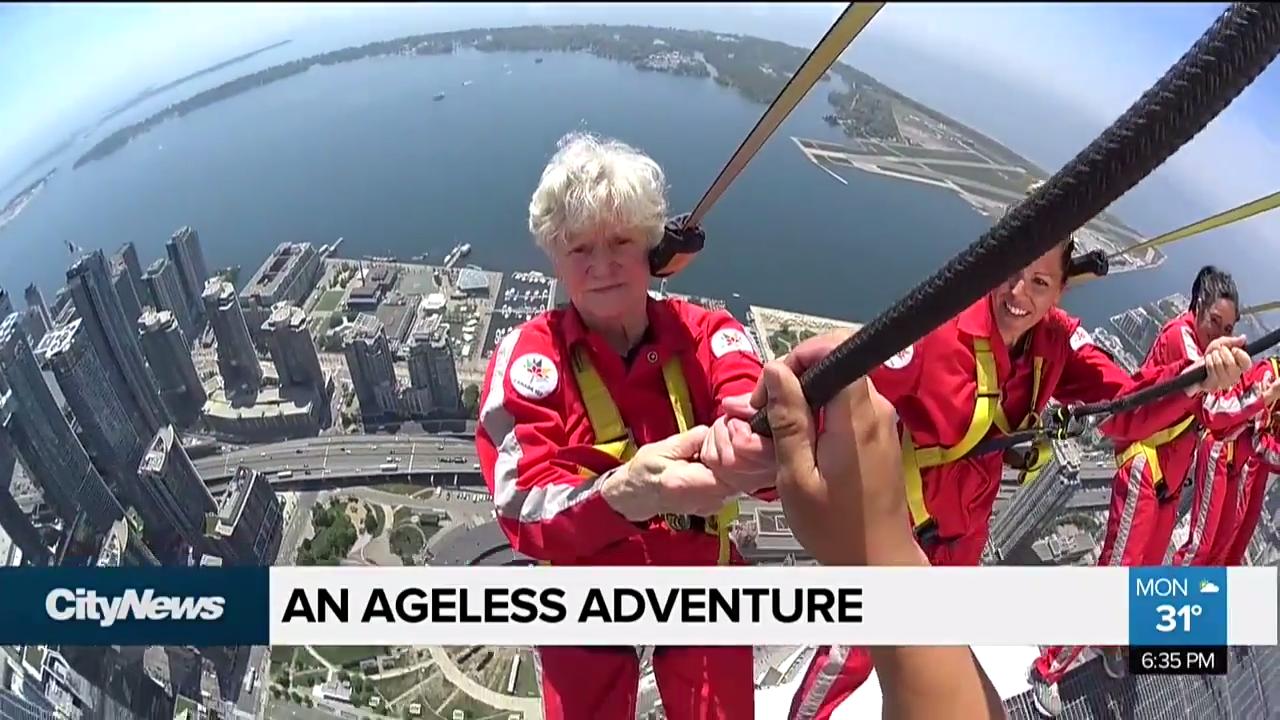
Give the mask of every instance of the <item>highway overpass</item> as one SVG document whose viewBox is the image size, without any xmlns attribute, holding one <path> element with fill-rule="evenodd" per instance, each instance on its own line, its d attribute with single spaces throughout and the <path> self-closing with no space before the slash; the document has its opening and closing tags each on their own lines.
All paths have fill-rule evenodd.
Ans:
<svg viewBox="0 0 1280 720">
<path fill-rule="evenodd" d="M 462 434 L 416 435 L 340 435 L 292 440 L 240 449 L 196 459 L 194 465 L 211 490 L 223 487 L 239 466 L 245 466 L 268 475 L 277 489 L 286 490 L 398 483 L 457 486 L 482 484 L 473 438 Z M 1084 489 L 1109 488 L 1114 471 L 1110 464 L 1089 463 L 1081 467 L 1080 476 Z M 1009 471 L 1004 474 L 1004 485 L 1016 482 L 1016 473 Z"/>
<path fill-rule="evenodd" d="M 225 485 L 238 467 L 244 466 L 267 475 L 276 489 L 285 490 L 395 483 L 421 484 L 425 486 L 482 484 L 473 440 L 464 436 L 447 435 L 339 435 L 293 440 L 241 449 L 196 460 L 194 465 L 208 486 L 215 489 Z"/>
</svg>

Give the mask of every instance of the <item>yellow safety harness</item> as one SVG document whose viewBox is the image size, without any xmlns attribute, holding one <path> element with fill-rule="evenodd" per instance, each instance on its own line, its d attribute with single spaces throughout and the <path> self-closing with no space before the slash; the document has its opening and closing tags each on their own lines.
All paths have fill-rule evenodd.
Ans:
<svg viewBox="0 0 1280 720">
<path fill-rule="evenodd" d="M 1159 490 L 1164 484 L 1164 477 L 1163 470 L 1158 460 L 1157 450 L 1161 446 L 1171 442 L 1180 436 L 1192 426 L 1196 418 L 1192 414 L 1180 422 L 1145 439 L 1130 445 L 1123 451 L 1117 454 L 1117 467 L 1141 455 L 1145 456 L 1147 465 L 1150 470 L 1153 486 Z M 1272 358 L 1273 369 L 1277 361 Z"/>
<path fill-rule="evenodd" d="M 904 427 L 902 452 L 907 501 L 913 523 L 918 535 L 923 535 L 935 522 L 924 501 L 922 470 L 958 461 L 984 439 L 993 424 L 1006 434 L 1013 431 L 1002 408 L 1002 393 L 999 386 L 995 359 L 987 338 L 974 338 L 977 388 L 975 409 L 967 432 L 959 443 L 951 447 L 930 447 L 916 448 L 908 430 Z M 1030 429 L 1041 421 L 1035 409 L 1040 390 L 1044 358 L 1036 356 L 1033 360 L 1033 384 L 1030 411 L 1016 430 Z M 1031 466 L 1023 472 L 1032 477 L 1048 462 L 1050 448 L 1047 440 L 1037 442 L 1037 457 Z"/>
<path fill-rule="evenodd" d="M 586 351 L 580 345 L 573 353 L 573 366 L 574 374 L 596 441 L 594 447 L 624 463 L 636 454 L 637 447 L 603 381 L 592 364 Z M 693 408 L 687 384 L 678 357 L 673 357 L 663 364 L 663 376 L 669 399 L 681 433 L 696 425 Z M 703 518 L 703 528 L 706 533 L 716 535 L 719 541 L 718 564 L 725 565 L 730 562 L 729 526 L 738 516 L 738 503 L 734 501 L 727 504 L 715 515 Z M 681 531 L 690 529 L 693 523 L 689 516 L 678 514 L 664 514 L 662 518 L 672 530 Z M 585 468 L 581 471 L 588 476 L 594 474 Z"/>
</svg>

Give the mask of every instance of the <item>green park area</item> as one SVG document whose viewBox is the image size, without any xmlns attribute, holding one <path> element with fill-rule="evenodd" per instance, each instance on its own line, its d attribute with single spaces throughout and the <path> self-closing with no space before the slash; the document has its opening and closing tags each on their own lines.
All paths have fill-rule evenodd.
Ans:
<svg viewBox="0 0 1280 720">
<path fill-rule="evenodd" d="M 780 357 L 788 353 L 799 343 L 817 334 L 817 331 L 803 328 L 794 328 L 788 323 L 784 323 L 780 329 L 769 334 L 768 342 L 771 350 L 775 357 Z"/>
<path fill-rule="evenodd" d="M 339 304 L 342 300 L 344 293 L 343 289 L 332 289 L 323 293 L 321 297 L 316 303 L 314 311 L 319 312 L 332 312 L 338 308 Z"/>
<path fill-rule="evenodd" d="M 385 514 L 383 510 L 380 506 L 370 504 L 368 508 L 363 525 L 364 532 L 375 538 L 380 536 L 386 525 L 385 520 Z"/>
<path fill-rule="evenodd" d="M 347 555 L 354 543 L 358 534 L 346 511 L 346 503 L 332 502 L 325 506 L 318 504 L 312 507 L 312 518 L 315 535 L 302 541 L 297 557 L 297 565 L 303 566 L 314 565 L 337 565 Z"/>
</svg>

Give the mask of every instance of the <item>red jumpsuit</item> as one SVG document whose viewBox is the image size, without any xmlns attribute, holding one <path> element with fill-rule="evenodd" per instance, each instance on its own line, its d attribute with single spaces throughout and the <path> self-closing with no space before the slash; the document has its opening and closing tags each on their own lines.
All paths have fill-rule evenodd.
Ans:
<svg viewBox="0 0 1280 720">
<path fill-rule="evenodd" d="M 741 325 L 725 312 L 711 312 L 682 300 L 649 300 L 647 333 L 628 359 L 620 356 L 597 334 L 589 331 L 573 308 L 549 311 L 519 326 L 505 337 L 488 365 L 476 444 L 482 471 L 495 502 L 498 521 L 516 551 L 554 565 L 716 565 L 721 558 L 721 539 L 699 527 L 677 530 L 661 516 L 635 524 L 616 512 L 599 494 L 599 478 L 621 464 L 619 458 L 602 449 L 609 438 L 596 438 L 588 407 L 598 407 L 599 392 L 584 400 L 579 372 L 584 358 L 595 371 L 635 448 L 680 432 L 667 368 L 675 367 L 684 378 L 693 422 L 708 425 L 720 414 L 720 403 L 727 397 L 752 392 L 762 365 Z M 545 716 L 548 720 L 633 720 L 636 713 L 639 665 L 635 648 L 544 647 L 539 649 Z M 753 717 L 753 656 L 752 647 L 672 647 L 655 649 L 653 666 L 666 715 L 676 720 Z M 729 545 L 728 562 L 743 564 L 735 548 Z"/>
<path fill-rule="evenodd" d="M 1261 513 L 1263 499 L 1271 477 L 1280 471 L 1280 420 L 1273 407 L 1266 407 L 1262 395 L 1262 384 L 1277 376 L 1276 360 L 1268 359 L 1255 364 L 1235 387 L 1206 397 L 1203 406 L 1205 432 L 1200 444 L 1195 471 L 1195 501 L 1191 508 L 1188 538 L 1174 556 L 1174 564 L 1197 566 L 1232 566 L 1241 564 Z"/>
<path fill-rule="evenodd" d="M 1144 442 L 1117 443 L 1117 469 L 1114 477 L 1107 529 L 1098 562 L 1102 566 L 1146 566 L 1163 564 L 1177 519 L 1178 502 L 1182 486 L 1191 469 L 1196 447 L 1196 434 L 1193 426 L 1199 402 L 1179 392 L 1173 403 L 1185 411 L 1166 427 L 1148 427 L 1153 436 L 1140 438 Z M 1153 372 L 1172 366 L 1180 369 L 1199 359 L 1205 351 L 1196 340 L 1194 314 L 1187 312 L 1166 323 L 1144 360 L 1141 372 Z M 1047 682 L 1056 683 L 1085 648 L 1078 646 L 1046 648 L 1036 663 L 1036 669 Z"/>
<path fill-rule="evenodd" d="M 1174 377 L 1183 367 L 1147 369 L 1133 379 L 1094 345 L 1079 321 L 1058 308 L 1053 310 L 1028 333 L 1024 352 L 1013 358 L 998 333 L 987 296 L 870 373 L 876 388 L 892 402 L 915 448 L 956 446 L 968 435 L 978 402 L 979 342 L 991 348 L 1002 422 L 1014 429 L 1043 411 L 1050 397 L 1064 403 L 1103 401 Z M 932 565 L 977 566 L 987 540 L 990 518 L 1002 472 L 1002 457 L 998 452 L 976 457 L 967 457 L 921 470 L 923 501 L 936 526 L 936 541 L 923 545 Z M 819 648 L 791 705 L 792 720 L 824 719 L 867 678 L 872 667 L 866 650 L 855 648 Z M 1196 401 L 1180 395 L 1113 417 L 1101 426 L 1103 432 L 1122 441 L 1140 439 L 1178 420 Z M 1004 431 L 996 426 L 985 434 L 997 435 Z"/>
</svg>

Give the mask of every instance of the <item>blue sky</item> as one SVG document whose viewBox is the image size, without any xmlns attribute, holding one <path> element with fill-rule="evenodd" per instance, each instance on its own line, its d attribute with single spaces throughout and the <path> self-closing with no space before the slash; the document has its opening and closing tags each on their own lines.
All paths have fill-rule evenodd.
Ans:
<svg viewBox="0 0 1280 720">
<path fill-rule="evenodd" d="M 5 181 L 25 163 L 149 85 L 162 83 L 227 57 L 286 37 L 330 47 L 410 33 L 472 26 L 583 21 L 656 24 L 754 34 L 795 44 L 812 45 L 844 6 L 840 4 L 747 3 L 739 7 L 582 3 L 565 6 L 545 3 L 468 6 L 327 3 L 312 5 L 0 5 L 0 108 L 0 181 Z M 849 61 L 991 133 L 1048 167 L 1059 165 L 1113 119 L 1184 52 L 1226 5 L 1219 4 L 984 4 L 962 5 L 906 4 L 887 6 L 846 56 Z M 1187 212 L 1213 212 L 1278 189 L 1280 175 L 1280 131 L 1266 119 L 1280 117 L 1280 68 L 1273 68 L 1161 172 L 1197 199 L 1197 209 L 1171 208 L 1170 227 L 1192 219 Z M 1036 114 L 1049 107 L 1069 122 L 1050 131 Z M 1280 230 L 1280 223 L 1269 218 L 1249 225 L 1249 232 Z"/>
</svg>

